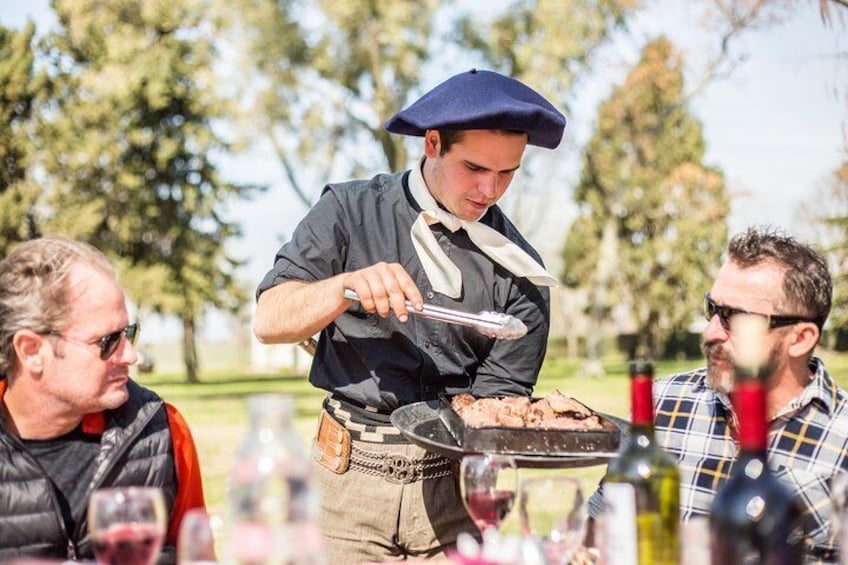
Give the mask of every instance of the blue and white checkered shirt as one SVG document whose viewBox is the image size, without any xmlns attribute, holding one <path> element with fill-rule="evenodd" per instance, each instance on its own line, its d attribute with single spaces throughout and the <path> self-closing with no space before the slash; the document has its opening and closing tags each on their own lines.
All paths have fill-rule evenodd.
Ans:
<svg viewBox="0 0 848 565">
<path fill-rule="evenodd" d="M 810 366 L 813 377 L 803 393 L 782 410 L 769 425 L 768 465 L 778 478 L 790 488 L 804 507 L 804 529 L 806 533 L 808 561 L 834 561 L 836 547 L 830 505 L 830 480 L 839 471 L 848 471 L 848 408 L 845 391 L 837 387 L 819 359 L 813 359 Z M 708 515 L 715 495 L 731 474 L 738 450 L 738 444 L 731 433 L 736 421 L 729 398 L 706 385 L 706 368 L 657 380 L 654 385 L 656 439 L 668 452 L 677 457 L 681 478 L 681 515 L 684 520 L 697 515 Z"/>
</svg>

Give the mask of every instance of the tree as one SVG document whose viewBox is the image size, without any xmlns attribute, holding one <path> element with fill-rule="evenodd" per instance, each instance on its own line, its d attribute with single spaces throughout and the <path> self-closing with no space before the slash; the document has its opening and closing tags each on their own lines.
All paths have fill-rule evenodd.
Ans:
<svg viewBox="0 0 848 565">
<path fill-rule="evenodd" d="M 36 76 L 34 68 L 34 53 L 32 47 L 35 28 L 30 23 L 24 30 L 16 31 L 0 27 L 0 256 L 6 256 L 12 245 L 37 235 L 37 225 L 35 208 L 39 192 L 27 175 L 29 162 L 34 152 L 32 131 L 34 123 L 34 109 L 39 91 L 47 85 L 43 75 Z"/>
<path fill-rule="evenodd" d="M 224 3 L 234 14 L 228 20 L 239 23 L 237 38 L 246 46 L 249 64 L 238 65 L 241 72 L 252 72 L 253 80 L 240 80 L 251 87 L 251 97 L 240 93 L 239 99 L 253 101 L 245 108 L 255 129 L 271 142 L 290 186 L 303 204 L 310 207 L 328 177 L 343 178 L 372 173 L 376 169 L 401 170 L 409 164 L 405 140 L 382 129 L 386 120 L 422 93 L 422 76 L 428 71 L 441 76 L 445 67 L 455 74 L 457 61 L 462 60 L 462 70 L 483 63 L 539 87 L 559 103 L 566 99 L 576 76 L 586 71 L 589 55 L 609 38 L 613 29 L 622 25 L 638 0 L 573 1 L 565 2 L 548 0 L 513 2 L 498 8 L 495 19 L 465 17 L 462 4 L 429 0 L 318 2 L 243 0 Z"/>
<path fill-rule="evenodd" d="M 457 28 L 459 44 L 480 55 L 487 66 L 532 85 L 569 116 L 575 87 L 592 72 L 597 53 L 620 31 L 626 29 L 627 22 L 644 5 L 641 0 L 514 0 L 488 19 L 475 12 L 459 20 Z M 528 153 L 522 166 L 524 184 L 511 190 L 500 205 L 506 209 L 514 222 L 532 239 L 541 226 L 549 225 L 544 216 L 555 210 L 550 205 L 550 192 L 562 192 L 565 173 L 561 166 L 566 160 L 553 158 L 552 154 Z"/>
<path fill-rule="evenodd" d="M 810 218 L 822 228 L 825 250 L 830 260 L 833 276 L 833 303 L 828 325 L 833 329 L 843 333 L 848 329 L 848 146 L 846 146 L 846 158 L 833 172 L 814 200 L 816 204 Z"/>
<path fill-rule="evenodd" d="M 239 235 L 239 226 L 225 218 L 225 205 L 230 198 L 249 196 L 252 187 L 222 181 L 214 159 L 227 151 L 227 146 L 211 125 L 222 113 L 222 106 L 210 95 L 214 49 L 210 39 L 212 24 L 205 16 L 210 4 L 204 0 L 159 0 L 141 3 L 134 0 L 55 0 L 54 5 L 62 28 L 48 40 L 51 67 L 59 88 L 43 134 L 48 147 L 43 164 L 51 179 L 50 211 L 47 223 L 54 230 L 89 241 L 116 258 L 129 294 L 141 308 L 178 316 L 183 326 L 183 356 L 188 382 L 197 381 L 198 368 L 195 333 L 197 321 L 207 307 L 237 311 L 247 298 L 235 278 L 239 262 L 225 251 L 226 240 Z"/>
<path fill-rule="evenodd" d="M 644 3 L 640 0 L 513 0 L 488 21 L 474 14 L 460 19 L 457 27 L 460 43 L 479 53 L 491 67 L 536 87 L 555 104 L 568 111 L 574 87 L 591 69 L 594 54 L 611 39 L 615 32 L 624 28 L 628 20 Z"/>
<path fill-rule="evenodd" d="M 565 267 L 561 278 L 568 286 L 585 288 L 590 296 L 590 315 L 595 325 L 587 337 L 599 337 L 603 321 L 608 319 L 613 305 L 627 305 L 638 334 L 640 351 L 659 358 L 670 333 L 686 330 L 711 279 L 710 272 L 717 266 L 727 238 L 726 219 L 729 209 L 722 172 L 703 164 L 705 145 L 700 123 L 691 115 L 685 102 L 682 61 L 668 40 L 662 37 L 647 43 L 635 68 L 599 107 L 596 129 L 583 154 L 582 175 L 574 194 L 579 216 L 569 231 L 563 251 Z"/>
<path fill-rule="evenodd" d="M 345 2 L 320 1 L 316 2 L 241 0 L 223 4 L 235 29 L 235 41 L 244 46 L 246 62 L 238 65 L 239 82 L 248 86 L 238 93 L 238 99 L 251 101 L 242 111 L 249 116 L 249 131 L 255 131 L 273 147 L 288 183 L 304 206 L 310 207 L 331 175 L 341 179 L 388 166 L 393 172 L 407 166 L 407 154 L 402 139 L 383 130 L 383 123 L 406 104 L 420 81 L 422 71 L 435 48 L 434 23 L 438 12 L 450 4 L 433 0 L 352 0 Z"/>
</svg>

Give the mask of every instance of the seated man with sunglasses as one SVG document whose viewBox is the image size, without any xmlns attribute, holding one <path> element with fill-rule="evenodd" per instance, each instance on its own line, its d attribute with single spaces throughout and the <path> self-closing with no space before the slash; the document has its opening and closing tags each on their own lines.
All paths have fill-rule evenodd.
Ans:
<svg viewBox="0 0 848 565">
<path fill-rule="evenodd" d="M 769 465 L 804 506 L 805 555 L 807 561 L 837 562 L 837 552 L 829 504 L 831 477 L 848 469 L 848 406 L 845 391 L 838 387 L 821 360 L 813 355 L 831 308 L 832 283 L 825 258 L 797 240 L 770 229 L 751 229 L 732 238 L 725 261 L 705 298 L 704 311 L 707 324 L 703 334 L 703 347 L 707 361 L 706 368 L 657 380 L 654 384 L 655 431 L 658 442 L 677 459 L 681 477 L 681 516 L 684 520 L 709 514 L 714 497 L 730 476 L 733 454 L 737 454 L 736 418 L 729 396 L 734 388 L 733 358 L 737 355 L 731 320 L 740 314 L 761 316 L 768 329 L 766 336 L 767 357 L 766 408 L 769 425 Z M 594 496 L 590 511 L 595 516 L 599 511 L 599 496 Z"/>
<path fill-rule="evenodd" d="M 196 450 L 186 422 L 176 410 L 151 391 L 129 380 L 129 367 L 138 359 L 133 346 L 138 336 L 138 325 L 129 323 L 124 294 L 106 257 L 90 245 L 59 238 L 41 238 L 21 244 L 0 263 L 0 515 L 0 561 L 22 556 L 75 560 L 93 560 L 85 510 L 92 490 L 116 486 L 159 486 L 165 494 L 169 523 L 160 563 L 175 563 L 176 539 L 181 518 L 188 509 L 205 506 Z"/>
</svg>

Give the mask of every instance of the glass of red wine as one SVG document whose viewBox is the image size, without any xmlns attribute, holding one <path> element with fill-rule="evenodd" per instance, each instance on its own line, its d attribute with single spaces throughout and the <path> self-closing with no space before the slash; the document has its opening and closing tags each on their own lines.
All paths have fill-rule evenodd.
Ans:
<svg viewBox="0 0 848 565">
<path fill-rule="evenodd" d="M 489 528 L 497 529 L 499 525 L 511 510 L 516 496 L 517 478 L 516 462 L 512 456 L 495 454 L 476 454 L 463 457 L 460 467 L 460 486 L 465 507 L 481 532 Z"/>
<path fill-rule="evenodd" d="M 90 497 L 88 509 L 88 521 L 90 538 L 98 565 L 153 565 L 157 559 L 165 536 L 166 526 L 166 513 L 163 495 L 160 489 L 151 487 L 127 487 L 96 490 Z"/>
</svg>

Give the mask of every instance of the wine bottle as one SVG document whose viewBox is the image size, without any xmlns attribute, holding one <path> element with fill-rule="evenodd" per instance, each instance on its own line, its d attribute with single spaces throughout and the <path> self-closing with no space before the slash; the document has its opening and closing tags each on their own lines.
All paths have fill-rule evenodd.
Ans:
<svg viewBox="0 0 848 565">
<path fill-rule="evenodd" d="M 740 452 L 727 482 L 719 489 L 713 502 L 709 521 L 711 561 L 714 565 L 758 564 L 771 565 L 789 565 L 803 563 L 803 534 L 799 520 L 801 510 L 791 491 L 772 474 L 767 465 L 767 425 L 763 379 L 765 375 L 763 370 L 737 365 L 735 369 L 735 389 L 731 397 L 739 424 L 738 435 Z"/>
<path fill-rule="evenodd" d="M 602 522 L 604 526 L 604 551 L 607 563 L 626 565 L 676 565 L 679 555 L 678 529 L 679 519 L 679 473 L 674 459 L 660 448 L 654 437 L 653 366 L 649 361 L 639 360 L 630 364 L 631 390 L 631 419 L 630 436 L 622 445 L 616 458 L 609 464 L 602 488 L 604 507 Z"/>
<path fill-rule="evenodd" d="M 274 564 L 287 565 L 324 565 L 323 549 L 317 517 L 320 506 L 319 494 L 312 484 L 310 465 L 293 426 L 294 402 L 291 397 L 273 394 L 259 394 L 248 398 L 250 425 L 237 454 L 230 478 L 228 493 L 229 512 L 228 523 L 230 530 L 225 543 L 223 563 L 242 565 Z"/>
</svg>

